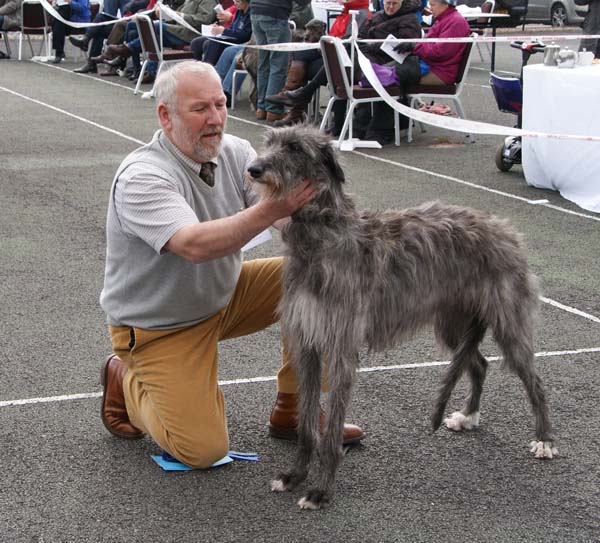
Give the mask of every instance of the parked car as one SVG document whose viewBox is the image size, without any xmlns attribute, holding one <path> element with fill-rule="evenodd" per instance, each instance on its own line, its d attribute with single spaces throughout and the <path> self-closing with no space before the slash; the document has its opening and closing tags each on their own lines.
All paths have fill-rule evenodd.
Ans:
<svg viewBox="0 0 600 543">
<path fill-rule="evenodd" d="M 560 27 L 574 24 L 578 25 L 582 23 L 588 6 L 576 6 L 573 0 L 529 0 L 527 15 L 527 22 L 534 22 L 552 25 L 554 27 Z"/>
</svg>

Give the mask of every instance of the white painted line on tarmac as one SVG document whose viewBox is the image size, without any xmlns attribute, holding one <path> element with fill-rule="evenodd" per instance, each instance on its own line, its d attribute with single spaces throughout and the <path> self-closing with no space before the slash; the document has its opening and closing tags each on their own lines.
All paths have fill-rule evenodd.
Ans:
<svg viewBox="0 0 600 543">
<path fill-rule="evenodd" d="M 540 296 L 541 301 L 555 307 L 573 314 L 580 316 L 596 323 L 600 323 L 600 318 L 572 307 L 568 306 L 556 301 L 546 297 Z"/>
<path fill-rule="evenodd" d="M 0 407 L 6 407 L 47 403 L 68 401 L 84 399 L 97 398 L 102 397 L 102 392 L 94 392 L 92 393 L 83 393 L 68 395 L 1 401 L 0 402 Z M 434 367 L 448 365 L 451 361 L 433 361 L 429 362 L 383 366 L 367 367 L 359 368 L 359 373 L 371 373 L 375 372 Z M 536 358 L 567 356 L 572 355 L 594 353 L 600 353 L 600 347 L 558 351 L 542 351 L 534 354 Z M 272 382 L 276 380 L 276 375 L 271 376 L 266 376 L 219 381 L 219 386 L 257 383 L 268 382 Z M 485 357 L 489 361 L 497 361 L 502 359 L 499 356 Z"/>
<path fill-rule="evenodd" d="M 69 73 L 73 75 L 86 78 L 103 83 L 108 85 L 113 86 L 124 89 L 132 93 L 135 89 L 132 87 L 111 81 L 107 80 L 101 76 L 97 77 L 91 76 L 87 74 L 82 74 L 76 73 L 71 70 L 55 65 L 42 62 L 38 61 L 33 61 L 37 64 L 42 65 L 46 67 Z"/>
<path fill-rule="evenodd" d="M 524 202 L 528 204 L 534 204 L 543 207 L 547 207 L 565 213 L 574 215 L 583 218 L 600 222 L 600 216 L 593 216 L 563 208 L 555 205 L 538 203 L 538 200 L 533 200 L 499 190 L 486 187 L 464 180 L 406 164 L 388 159 L 371 155 L 357 151 L 351 151 L 356 155 L 393 165 L 404 169 L 428 175 L 442 179 L 501 196 Z"/>
<path fill-rule="evenodd" d="M 525 202 L 530 204 L 538 201 L 532 200 L 509 193 L 486 187 L 470 182 L 453 177 L 383 158 L 370 155 L 356 151 L 351 151 L 356 155 L 397 166 L 402 168 L 447 180 L 491 193 Z M 99 124 L 51 105 L 26 96 L 11 90 L 4 87 L 0 87 L 1 90 L 46 107 L 101 129 L 142 145 L 145 143 L 115 130 Z M 597 217 L 574 211 L 550 204 L 540 204 L 541 206 L 572 215 L 600 222 L 600 216 Z M 265 128 L 269 128 L 263 124 L 233 116 L 229 116 L 229 118 L 248 124 Z"/>
<path fill-rule="evenodd" d="M 140 140 L 129 136 L 123 133 L 94 122 L 78 115 L 76 115 L 67 111 L 38 100 L 24 95 L 4 87 L 0 86 L 0 90 L 9 93 L 26 100 L 48 108 L 52 110 L 80 121 L 123 138 L 141 145 L 145 143 Z"/>
</svg>

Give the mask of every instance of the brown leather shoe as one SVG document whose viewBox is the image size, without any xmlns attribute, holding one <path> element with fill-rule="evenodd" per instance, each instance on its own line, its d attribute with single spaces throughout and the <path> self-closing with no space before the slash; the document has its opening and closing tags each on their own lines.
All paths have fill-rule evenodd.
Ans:
<svg viewBox="0 0 600 543">
<path fill-rule="evenodd" d="M 267 123 L 273 123 L 283 118 L 285 115 L 283 112 L 279 113 L 271 112 L 267 112 L 266 115 L 266 119 Z"/>
<path fill-rule="evenodd" d="M 265 110 L 259 108 L 259 109 L 256 110 L 256 116 L 257 120 L 265 120 L 267 116 L 267 114 Z"/>
<path fill-rule="evenodd" d="M 293 440 L 297 440 L 297 394 L 284 393 L 278 392 L 276 402 L 270 417 L 269 426 L 269 432 L 271 436 L 280 439 Z M 355 425 L 348 424 L 344 424 L 343 437 L 343 444 L 348 445 L 355 444 L 361 441 L 366 435 L 361 428 Z M 323 427 L 325 416 L 324 412 L 321 408 L 320 417 L 320 426 Z"/>
<path fill-rule="evenodd" d="M 101 413 L 102 422 L 109 432 L 118 437 L 129 439 L 135 439 L 143 437 L 143 432 L 136 428 L 130 423 L 126 408 L 123 390 L 123 378 L 127 372 L 127 368 L 120 358 L 115 355 L 111 355 L 107 360 L 103 366 L 101 374 L 101 382 L 104 390 L 102 398 Z"/>
<path fill-rule="evenodd" d="M 120 44 L 118 45 L 110 45 L 106 47 L 104 54 L 105 60 L 111 60 L 117 57 L 117 56 L 121 56 L 127 58 L 131 56 L 132 52 L 126 44 Z"/>
<path fill-rule="evenodd" d="M 303 122 L 305 118 L 305 113 L 303 107 L 294 107 L 283 117 L 279 120 L 275 121 L 273 124 L 274 127 L 280 127 L 291 126 Z"/>
</svg>

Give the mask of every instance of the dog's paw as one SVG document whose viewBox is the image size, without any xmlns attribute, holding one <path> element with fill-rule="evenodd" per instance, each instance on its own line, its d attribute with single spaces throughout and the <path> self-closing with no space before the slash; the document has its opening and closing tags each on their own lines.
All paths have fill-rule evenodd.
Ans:
<svg viewBox="0 0 600 543">
<path fill-rule="evenodd" d="M 558 455 L 558 451 L 556 447 L 554 447 L 552 442 L 548 441 L 534 441 L 536 440 L 530 442 L 530 452 L 534 454 L 535 458 L 542 459 L 552 459 L 553 457 Z"/>
<path fill-rule="evenodd" d="M 288 490 L 282 479 L 275 479 L 271 481 L 270 485 L 271 491 L 276 492 L 283 492 L 287 490 Z"/>
<path fill-rule="evenodd" d="M 317 510 L 323 507 L 328 504 L 329 500 L 325 491 L 317 489 L 310 489 L 305 496 L 301 498 L 298 502 L 298 506 L 302 509 L 311 510 Z"/>
<path fill-rule="evenodd" d="M 475 412 L 470 415 L 466 416 L 460 412 L 454 412 L 448 418 L 444 419 L 444 423 L 448 429 L 455 431 L 470 430 L 474 428 L 479 426 L 480 416 L 479 412 Z"/>
</svg>

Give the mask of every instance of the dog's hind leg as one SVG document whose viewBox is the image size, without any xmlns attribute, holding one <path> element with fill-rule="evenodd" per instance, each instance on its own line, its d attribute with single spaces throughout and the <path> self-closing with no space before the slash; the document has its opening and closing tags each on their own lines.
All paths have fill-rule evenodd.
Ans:
<svg viewBox="0 0 600 543">
<path fill-rule="evenodd" d="M 327 406 L 327 417 L 325 429 L 321 438 L 320 451 L 320 465 L 317 485 L 309 489 L 304 497 L 299 500 L 298 505 L 304 509 L 318 509 L 327 504 L 331 498 L 335 481 L 336 472 L 344 455 L 342 446 L 343 440 L 343 430 L 347 407 L 349 405 L 358 361 L 358 354 L 351 358 L 342 358 L 338 360 L 331 360 L 329 364 L 329 383 L 330 389 Z"/>
<path fill-rule="evenodd" d="M 520 378 L 527 392 L 535 419 L 536 440 L 530 443 L 531 451 L 538 459 L 550 459 L 557 454 L 553 441 L 551 424 L 544 386 L 534 367 L 534 353 L 530 343 L 526 338 L 528 334 L 522 336 L 509 338 L 505 337 L 498 340 L 504 355 L 505 364 Z"/>
<path fill-rule="evenodd" d="M 298 419 L 298 449 L 294 466 L 290 471 L 279 474 L 275 480 L 271 481 L 271 490 L 276 491 L 291 490 L 305 480 L 308 474 L 311 457 L 318 441 L 319 429 L 321 375 L 321 356 L 315 349 L 305 349 L 301 354 L 296 365 L 299 384 Z"/>
<path fill-rule="evenodd" d="M 453 358 L 443 378 L 431 419 L 433 431 L 437 430 L 441 424 L 446 405 L 455 386 L 465 370 L 469 371 L 471 382 L 471 390 L 465 409 L 461 412 L 456 412 L 444 421 L 448 428 L 457 431 L 465 429 L 471 429 L 479 424 L 479 404 L 488 361 L 479 353 L 478 348 L 486 332 L 486 327 L 480 320 L 471 318 L 469 322 L 466 317 L 455 314 L 440 318 L 436 321 L 436 334 L 444 343 L 454 351 Z"/>
</svg>

